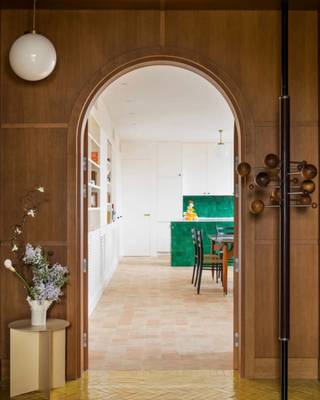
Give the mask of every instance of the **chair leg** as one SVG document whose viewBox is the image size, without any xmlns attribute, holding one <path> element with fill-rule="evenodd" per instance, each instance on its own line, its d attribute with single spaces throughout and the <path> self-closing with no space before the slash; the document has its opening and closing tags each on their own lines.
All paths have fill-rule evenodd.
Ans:
<svg viewBox="0 0 320 400">
<path fill-rule="evenodd" d="M 192 277 L 191 284 L 193 284 L 195 275 L 195 271 L 196 271 L 197 264 L 196 260 L 195 260 L 193 268 L 193 272 Z"/>
<path fill-rule="evenodd" d="M 199 265 L 199 276 L 198 281 L 197 294 L 201 293 L 200 292 L 201 281 L 202 275 L 202 267 L 203 266 Z"/>
<path fill-rule="evenodd" d="M 212 280 L 214 280 L 214 264 L 212 264 Z"/>
<path fill-rule="evenodd" d="M 196 268 L 196 272 L 195 276 L 194 287 L 198 286 L 197 285 L 199 273 L 199 264 L 197 261 Z"/>
</svg>

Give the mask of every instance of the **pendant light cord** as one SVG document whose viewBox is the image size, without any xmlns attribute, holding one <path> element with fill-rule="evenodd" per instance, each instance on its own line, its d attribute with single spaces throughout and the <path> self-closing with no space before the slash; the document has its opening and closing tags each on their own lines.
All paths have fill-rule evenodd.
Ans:
<svg viewBox="0 0 320 400">
<path fill-rule="evenodd" d="M 33 31 L 35 31 L 35 14 L 36 4 L 36 0 L 34 0 L 33 13 Z"/>
</svg>

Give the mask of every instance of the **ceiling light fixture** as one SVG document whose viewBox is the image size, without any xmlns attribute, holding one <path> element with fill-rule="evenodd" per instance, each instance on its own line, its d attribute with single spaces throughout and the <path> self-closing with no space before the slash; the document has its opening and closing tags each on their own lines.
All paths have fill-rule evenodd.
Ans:
<svg viewBox="0 0 320 400">
<path fill-rule="evenodd" d="M 33 13 L 33 29 L 25 32 L 24 35 L 17 39 L 13 44 L 10 50 L 9 59 L 10 64 L 14 72 L 23 79 L 30 81 L 37 81 L 46 78 L 52 72 L 55 67 L 57 58 L 56 51 L 52 43 L 39 32 L 35 31 L 35 8 L 36 0 L 34 0 Z"/>
<path fill-rule="evenodd" d="M 220 134 L 220 141 L 217 145 L 214 150 L 215 154 L 218 158 L 225 158 L 228 154 L 228 149 L 226 145 L 222 142 L 222 134 L 223 130 L 219 130 Z"/>
</svg>

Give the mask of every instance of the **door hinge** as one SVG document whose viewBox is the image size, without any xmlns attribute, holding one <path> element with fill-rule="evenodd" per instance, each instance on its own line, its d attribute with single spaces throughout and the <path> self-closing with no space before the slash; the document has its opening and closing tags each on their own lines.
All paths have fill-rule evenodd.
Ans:
<svg viewBox="0 0 320 400">
<path fill-rule="evenodd" d="M 84 199 L 87 198 L 87 186 L 85 183 L 83 186 L 83 197 Z"/>
<path fill-rule="evenodd" d="M 238 156 L 235 156 L 235 169 L 236 171 L 239 163 L 239 159 Z"/>
<path fill-rule="evenodd" d="M 83 335 L 83 343 L 84 347 L 87 347 L 87 335 L 85 332 Z"/>
<path fill-rule="evenodd" d="M 85 259 L 83 259 L 83 272 L 86 273 L 87 273 L 87 260 Z"/>
<path fill-rule="evenodd" d="M 237 258 L 235 258 L 234 266 L 236 274 L 237 273 L 239 272 L 239 259 Z"/>
<path fill-rule="evenodd" d="M 238 198 L 239 196 L 239 186 L 237 182 L 235 185 L 235 197 Z"/>
<path fill-rule="evenodd" d="M 235 333 L 235 347 L 238 347 L 239 345 L 239 334 L 237 333 Z"/>
<path fill-rule="evenodd" d="M 87 159 L 85 156 L 83 159 L 83 170 L 86 171 L 87 171 Z"/>
</svg>

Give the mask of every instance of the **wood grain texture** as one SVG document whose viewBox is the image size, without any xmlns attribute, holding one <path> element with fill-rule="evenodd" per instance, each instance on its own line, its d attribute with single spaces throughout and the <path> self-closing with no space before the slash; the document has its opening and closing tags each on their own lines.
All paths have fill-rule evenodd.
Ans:
<svg viewBox="0 0 320 400">
<path fill-rule="evenodd" d="M 277 149 L 278 98 L 280 93 L 280 13 L 276 11 L 167 11 L 170 3 L 166 1 L 165 36 L 167 46 L 160 46 L 160 2 L 156 11 L 41 11 L 37 13 L 38 27 L 55 45 L 58 55 L 56 70 L 47 79 L 37 82 L 26 82 L 17 77 L 10 69 L 7 56 L 13 41 L 27 29 L 31 20 L 31 11 L 1 11 L 1 121 L 4 128 L 1 132 L 1 191 L 7 195 L 1 197 L 2 221 L 0 231 L 1 243 L 9 240 L 8 228 L 19 216 L 19 197 L 40 179 L 48 190 L 40 202 L 41 223 L 36 219 L 27 224 L 22 240 L 68 243 L 54 249 L 58 259 L 70 268 L 70 280 L 63 303 L 49 309 L 50 316 L 59 315 L 72 323 L 67 333 L 67 378 L 73 379 L 81 375 L 84 365 L 81 333 L 84 327 L 82 290 L 83 286 L 82 262 L 83 252 L 83 203 L 79 200 L 83 181 L 81 171 L 82 137 L 79 130 L 85 117 L 86 108 L 108 81 L 136 67 L 144 59 L 154 63 L 184 62 L 186 67 L 196 69 L 201 76 L 215 75 L 211 82 L 227 95 L 228 104 L 238 112 L 237 125 L 241 133 L 240 160 L 254 165 L 266 149 Z M 275 331 L 278 315 L 275 305 L 277 285 L 275 269 L 269 276 L 268 266 L 259 265 L 258 259 L 275 260 L 277 229 L 274 210 L 265 210 L 262 218 L 253 216 L 249 211 L 249 203 L 257 194 L 245 190 L 250 178 L 240 183 L 240 206 L 242 222 L 240 242 L 242 246 L 239 286 L 243 295 L 240 299 L 241 318 L 239 322 L 241 328 L 239 363 L 242 377 L 256 378 L 259 367 L 259 354 L 276 353 L 274 339 L 262 346 L 264 334 L 259 324 L 265 309 L 269 313 L 265 317 Z M 315 12 L 290 12 L 290 81 L 289 92 L 292 98 L 292 155 L 300 158 L 302 152 L 308 161 L 318 164 L 318 105 L 317 16 Z M 295 322 L 289 347 L 291 356 L 298 354 L 301 358 L 315 357 L 316 347 L 308 343 L 303 328 L 307 324 L 307 332 L 319 345 L 319 310 L 318 247 L 318 210 L 295 210 L 292 214 L 292 250 L 297 260 L 307 266 L 308 280 L 294 263 L 292 287 L 298 318 Z M 12 319 L 25 318 L 29 313 L 21 288 L 13 276 L 0 270 L 1 290 L 1 340 L 0 357 L 5 360 L 8 343 L 6 325 L 12 308 Z M 296 304 L 303 295 L 304 285 L 296 286 L 299 279 L 305 279 L 312 289 L 300 304 Z M 1 260 L 11 256 L 10 247 L 0 246 Z M 273 296 L 271 304 L 266 304 L 266 297 L 265 279 Z M 302 314 L 302 306 L 310 311 L 314 322 L 306 321 Z M 269 378 L 277 367 L 270 363 Z M 17 293 L 10 303 L 7 297 L 9 293 Z M 300 251 L 304 252 L 304 259 L 300 258 Z M 275 249 L 266 254 L 270 246 Z M 68 125 L 68 135 L 63 127 Z"/>
<path fill-rule="evenodd" d="M 10 240 L 12 236 L 11 226 L 21 221 L 23 206 L 19 199 L 41 182 L 45 189 L 44 193 L 35 192 L 34 197 L 38 210 L 35 218 L 29 217 L 22 230 L 23 234 L 19 236 L 19 240 L 46 241 L 66 241 L 66 186 L 66 130 L 51 130 L 7 129 L 1 131 L 1 182 L 2 189 L 6 196 L 1 196 L 0 202 L 1 210 L 11 210 L 3 213 L 0 234 L 0 240 Z"/>
<path fill-rule="evenodd" d="M 90 0 L 90 3 L 86 0 L 38 0 L 39 4 L 36 9 L 81 9 L 85 10 L 108 9 L 151 9 L 156 10 L 161 9 L 163 0 Z M 201 9 L 208 10 L 262 10 L 278 10 L 282 7 L 277 0 L 259 0 L 259 2 L 252 0 L 166 0 L 166 9 L 191 10 L 197 10 Z M 307 10 L 318 10 L 318 0 L 310 0 L 307 2 L 299 0 L 290 0 L 290 9 Z M 1 9 L 30 9 L 33 5 L 23 0 L 2 0 L 0 4 Z"/>
<path fill-rule="evenodd" d="M 318 373 L 318 362 L 317 358 L 289 358 L 288 367 L 288 371 L 289 379 L 317 379 Z M 280 379 L 280 373 L 281 363 L 280 358 L 256 358 L 256 364 L 255 379 Z"/>
<path fill-rule="evenodd" d="M 255 262 L 256 268 L 256 300 L 255 329 L 256 333 L 255 350 L 255 355 L 257 358 L 268 357 L 280 357 L 279 325 L 278 318 L 279 301 L 278 296 L 279 290 L 278 286 L 279 278 L 279 257 L 278 252 L 280 248 L 276 245 L 256 245 L 256 258 Z"/>
</svg>

